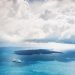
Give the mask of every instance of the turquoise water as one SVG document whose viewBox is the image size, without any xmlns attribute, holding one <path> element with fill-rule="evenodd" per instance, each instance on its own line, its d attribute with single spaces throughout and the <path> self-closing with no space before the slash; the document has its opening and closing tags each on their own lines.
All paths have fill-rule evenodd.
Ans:
<svg viewBox="0 0 75 75">
<path fill-rule="evenodd" d="M 39 57 L 35 57 L 35 59 L 36 59 L 38 60 L 32 60 L 34 61 L 30 60 L 31 61 L 27 60 L 22 59 L 25 61 L 22 63 L 18 63 L 12 62 L 12 58 L 15 57 L 20 57 L 20 56 L 15 55 L 14 52 L 15 51 L 21 48 L 0 48 L 0 75 L 75 75 L 75 52 L 74 51 L 68 52 L 63 52 L 65 53 L 61 55 L 57 55 L 55 59 L 54 56 L 51 60 L 51 58 L 49 59 L 48 60 L 46 56 L 46 59 L 44 54 L 44 59 L 42 56 L 42 59 L 38 59 L 37 58 Z M 21 57 L 22 58 L 22 55 Z"/>
</svg>

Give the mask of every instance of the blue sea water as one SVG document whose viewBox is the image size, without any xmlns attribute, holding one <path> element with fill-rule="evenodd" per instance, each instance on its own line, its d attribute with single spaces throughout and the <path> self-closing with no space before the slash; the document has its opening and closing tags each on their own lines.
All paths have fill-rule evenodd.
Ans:
<svg viewBox="0 0 75 75">
<path fill-rule="evenodd" d="M 37 60 L 30 60 L 32 59 L 28 60 L 23 59 L 21 58 L 25 56 L 22 56 L 14 54 L 14 51 L 20 50 L 22 48 L 12 47 L 1 47 L 0 50 L 0 75 L 75 75 L 75 51 L 73 50 L 68 52 L 64 52 L 63 54 L 56 55 L 56 58 L 55 55 L 51 55 L 50 59 L 44 55 L 42 58 L 38 57 L 32 58 Z M 12 62 L 12 60 L 14 57 L 18 58 L 16 57 L 21 57 L 20 59 L 24 60 L 22 63 L 18 63 Z M 28 57 L 27 55 L 27 58 L 30 58 L 30 56 Z"/>
</svg>

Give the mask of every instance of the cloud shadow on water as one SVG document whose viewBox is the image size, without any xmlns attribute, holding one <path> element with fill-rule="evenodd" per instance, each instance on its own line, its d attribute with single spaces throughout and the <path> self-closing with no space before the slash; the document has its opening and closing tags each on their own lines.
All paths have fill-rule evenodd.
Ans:
<svg viewBox="0 0 75 75">
<path fill-rule="evenodd" d="M 75 61 L 75 50 L 70 50 L 63 53 L 63 54 L 58 56 L 57 60 L 63 62 L 68 62 Z"/>
</svg>

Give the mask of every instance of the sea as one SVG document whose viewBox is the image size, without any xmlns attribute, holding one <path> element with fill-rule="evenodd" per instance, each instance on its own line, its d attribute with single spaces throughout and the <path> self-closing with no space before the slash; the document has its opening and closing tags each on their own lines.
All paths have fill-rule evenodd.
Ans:
<svg viewBox="0 0 75 75">
<path fill-rule="evenodd" d="M 30 55 L 26 55 L 26 57 L 23 55 L 18 55 L 13 52 L 19 50 L 22 50 L 20 49 L 25 50 L 25 48 L 13 47 L 0 47 L 0 75 L 75 75 L 75 51 L 73 50 L 64 52 L 60 54 L 51 54 L 47 57 L 48 56 L 44 54 L 42 57 L 39 55 L 34 58 L 29 58 L 31 57 Z M 16 62 L 12 60 L 15 59 L 19 59 L 23 62 Z M 35 59 L 37 60 L 34 60 Z"/>
</svg>

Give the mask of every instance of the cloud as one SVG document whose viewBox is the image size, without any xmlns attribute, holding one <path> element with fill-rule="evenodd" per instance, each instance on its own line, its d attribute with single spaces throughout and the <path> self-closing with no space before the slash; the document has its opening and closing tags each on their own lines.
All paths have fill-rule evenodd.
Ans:
<svg viewBox="0 0 75 75">
<path fill-rule="evenodd" d="M 70 0 L 69 1 L 67 0 L 60 1 L 56 0 L 55 1 L 53 0 L 39 0 L 37 4 L 37 1 L 34 2 L 34 0 L 30 1 L 31 0 L 26 1 L 28 0 L 23 1 L 25 0 L 0 0 L 0 11 L 1 9 L 0 14 L 0 40 L 1 42 L 3 41 L 7 42 L 5 41 L 12 42 L 16 42 L 20 43 L 24 42 L 23 43 L 28 41 L 32 42 L 30 41 L 38 42 L 36 41 L 43 42 L 53 41 L 58 42 L 68 42 L 73 43 L 75 40 L 75 7 L 74 2 L 73 2 Z"/>
</svg>

